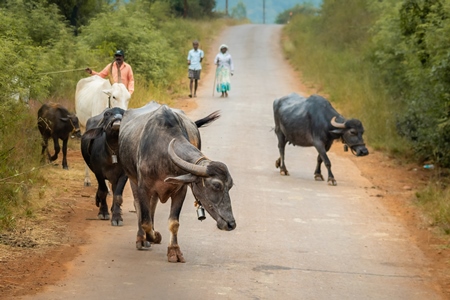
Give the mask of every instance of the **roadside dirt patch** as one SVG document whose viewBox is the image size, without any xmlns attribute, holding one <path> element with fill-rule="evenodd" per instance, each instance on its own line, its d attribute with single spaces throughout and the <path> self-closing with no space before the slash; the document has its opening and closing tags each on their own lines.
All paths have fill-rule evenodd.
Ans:
<svg viewBox="0 0 450 300">
<path fill-rule="evenodd" d="M 48 200 L 46 205 L 39 208 L 29 220 L 17 220 L 16 230 L 9 232 L 5 232 L 0 235 L 0 293 L 3 299 L 9 297 L 14 297 L 37 292 L 47 285 L 54 283 L 63 277 L 66 271 L 65 264 L 76 256 L 80 246 L 88 242 L 88 236 L 85 232 L 87 225 L 86 218 L 95 216 L 95 206 L 94 202 L 95 188 L 83 188 L 83 175 L 84 165 L 80 151 L 69 149 L 68 154 L 69 171 L 63 170 L 60 164 L 60 158 L 58 165 L 49 165 L 43 168 L 48 182 L 42 189 L 43 197 Z M 71 141 L 72 148 L 80 141 Z"/>
<path fill-rule="evenodd" d="M 443 235 L 435 228 L 430 225 L 431 224 L 414 203 L 416 196 L 416 192 L 424 187 L 429 181 L 433 171 L 425 169 L 421 165 L 413 164 L 400 164 L 394 160 L 379 152 L 370 151 L 369 156 L 358 158 L 349 153 L 345 153 L 341 144 L 336 143 L 331 150 L 335 153 L 350 158 L 355 164 L 361 172 L 364 177 L 371 181 L 373 185 L 369 194 L 381 205 L 387 208 L 391 214 L 397 218 L 408 230 L 410 235 L 411 244 L 415 244 L 420 248 L 430 261 L 429 271 L 436 280 L 435 284 L 437 288 L 440 288 L 445 295 L 450 298 L 450 264 L 449 237 Z"/>
</svg>

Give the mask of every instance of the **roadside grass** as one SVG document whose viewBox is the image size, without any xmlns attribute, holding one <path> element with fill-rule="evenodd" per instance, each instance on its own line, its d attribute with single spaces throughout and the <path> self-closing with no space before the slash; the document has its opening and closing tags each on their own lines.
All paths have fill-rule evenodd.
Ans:
<svg viewBox="0 0 450 300">
<path fill-rule="evenodd" d="M 34 193 L 34 186 L 43 180 L 43 178 L 39 171 L 40 163 L 40 156 L 41 144 L 40 135 L 37 129 L 36 118 L 29 114 L 28 108 L 19 103 L 4 102 L 2 104 L 8 107 L 1 111 L 7 111 L 9 118 L 3 118 L 0 122 L 1 127 L 0 132 L 1 140 L 0 149 L 0 227 L 14 227 L 18 218 L 32 216 L 33 208 L 33 204 L 32 200 Z"/>
<path fill-rule="evenodd" d="M 430 225 L 441 229 L 442 232 L 447 235 L 450 234 L 450 189 L 448 186 L 448 179 L 440 178 L 442 179 L 436 179 L 428 184 L 424 189 L 416 193 L 416 204 L 420 207 L 426 212 L 428 219 Z M 447 180 L 447 184 L 443 183 Z"/>
</svg>

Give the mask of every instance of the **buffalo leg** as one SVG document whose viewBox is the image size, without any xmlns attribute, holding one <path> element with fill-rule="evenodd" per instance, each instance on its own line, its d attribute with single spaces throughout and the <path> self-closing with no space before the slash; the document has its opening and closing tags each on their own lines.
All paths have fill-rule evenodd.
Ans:
<svg viewBox="0 0 450 300">
<path fill-rule="evenodd" d="M 289 173 L 286 167 L 285 162 L 285 148 L 287 141 L 285 135 L 278 128 L 274 128 L 278 139 L 278 146 L 280 157 L 276 160 L 275 164 L 276 168 L 280 168 L 280 174 L 283 175 L 289 175 Z"/>
<path fill-rule="evenodd" d="M 151 223 L 149 209 L 149 202 L 146 194 L 145 196 L 145 191 L 142 192 L 137 184 L 131 181 L 130 180 L 130 184 L 132 189 L 134 200 L 134 205 L 136 210 L 138 221 L 138 229 L 136 243 L 136 249 L 141 250 L 144 248 L 149 248 L 151 244 L 146 239 L 146 233 L 149 227 L 151 227 Z"/>
<path fill-rule="evenodd" d="M 49 161 L 50 159 L 50 154 L 48 152 L 48 139 L 47 137 L 43 137 L 42 144 L 42 149 L 41 153 L 42 157 L 42 163 L 45 163 L 47 158 Z"/>
<path fill-rule="evenodd" d="M 108 192 L 104 179 L 104 178 L 100 177 L 96 175 L 96 176 L 98 183 L 98 187 L 96 195 L 96 206 L 99 207 L 98 218 L 98 219 L 105 220 L 109 220 L 110 216 L 109 214 L 108 207 L 106 199 Z"/>
<path fill-rule="evenodd" d="M 124 175 L 120 177 L 116 182 L 115 180 L 112 186 L 113 194 L 113 200 L 111 208 L 112 217 L 111 220 L 111 225 L 114 226 L 122 226 L 123 224 L 123 220 L 121 212 L 121 206 L 123 202 L 123 198 L 122 196 L 125 185 L 127 181 L 128 177 Z"/>
<path fill-rule="evenodd" d="M 187 191 L 187 187 L 183 186 L 176 194 L 172 196 L 171 207 L 169 219 L 170 242 L 169 243 L 167 255 L 168 257 L 168 261 L 173 263 L 180 262 L 184 264 L 185 260 L 179 246 L 177 241 L 177 237 L 179 226 L 179 217 L 181 210 Z"/>
<path fill-rule="evenodd" d="M 50 161 L 55 161 L 58 157 L 58 155 L 61 149 L 59 143 L 58 139 L 57 137 L 53 137 L 54 149 L 55 152 L 53 156 L 50 157 Z"/>
<path fill-rule="evenodd" d="M 62 165 L 63 169 L 68 170 L 67 157 L 67 152 L 68 138 L 63 140 L 62 149 L 63 156 Z"/>
<path fill-rule="evenodd" d="M 153 229 L 150 233 L 148 232 L 146 233 L 146 237 L 147 241 L 152 242 L 150 243 L 160 244 L 162 239 L 162 238 L 161 234 L 157 231 L 154 230 L 154 218 L 156 209 L 159 199 L 159 198 L 155 196 L 151 198 L 150 205 L 150 214 L 152 222 L 152 229 Z"/>
<path fill-rule="evenodd" d="M 321 172 L 321 165 L 323 161 L 321 156 L 320 153 L 317 157 L 317 163 L 316 168 L 314 173 L 314 177 L 316 181 L 322 181 L 324 180 L 322 175 Z"/>
<path fill-rule="evenodd" d="M 85 166 L 85 173 L 84 186 L 91 186 L 90 174 L 90 170 L 88 166 L 87 165 L 86 163 Z"/>
<path fill-rule="evenodd" d="M 333 185 L 333 186 L 337 185 L 337 183 L 332 172 L 331 171 L 331 163 L 327 155 L 327 151 L 328 151 L 331 145 L 326 148 L 322 145 L 315 145 L 316 148 L 319 153 L 319 156 L 317 160 L 317 165 L 315 173 L 315 177 L 317 181 L 317 176 L 320 175 L 321 177 L 320 168 L 320 167 L 322 160 L 328 171 L 328 179 L 327 181 L 329 185 Z"/>
</svg>

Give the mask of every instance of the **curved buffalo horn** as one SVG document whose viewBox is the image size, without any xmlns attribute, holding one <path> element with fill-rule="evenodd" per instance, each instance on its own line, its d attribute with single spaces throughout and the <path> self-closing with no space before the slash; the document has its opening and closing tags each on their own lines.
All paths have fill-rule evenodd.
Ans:
<svg viewBox="0 0 450 300">
<path fill-rule="evenodd" d="M 109 74 L 108 79 L 109 77 L 109 81 L 111 85 L 114 83 L 112 72 L 114 63 L 114 61 L 113 61 L 110 66 Z"/>
<path fill-rule="evenodd" d="M 175 140 L 176 139 L 172 139 L 168 146 L 168 152 L 169 156 L 174 163 L 179 167 L 184 170 L 192 174 L 199 176 L 207 177 L 208 175 L 206 170 L 208 169 L 204 166 L 200 166 L 192 163 L 190 163 L 180 158 L 175 152 L 173 148 L 173 144 Z"/>
<path fill-rule="evenodd" d="M 336 117 L 333 117 L 331 120 L 331 125 L 337 128 L 346 128 L 345 126 L 345 122 L 343 123 L 337 123 L 336 121 Z"/>
</svg>

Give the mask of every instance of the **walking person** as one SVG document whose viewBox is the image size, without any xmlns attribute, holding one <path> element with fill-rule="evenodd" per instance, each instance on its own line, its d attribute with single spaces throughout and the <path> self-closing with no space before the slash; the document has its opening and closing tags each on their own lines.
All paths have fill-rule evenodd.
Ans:
<svg viewBox="0 0 450 300">
<path fill-rule="evenodd" d="M 132 69 L 130 65 L 124 62 L 124 54 L 123 50 L 117 50 L 114 55 L 115 59 L 112 63 L 108 64 L 101 72 L 97 72 L 89 68 L 84 69 L 86 72 L 92 75 L 97 75 L 103 78 L 108 77 L 111 69 L 112 76 L 114 83 L 119 82 L 118 78 L 118 74 L 117 65 L 120 69 L 121 81 L 125 86 L 131 95 L 134 91 L 134 77 Z"/>
<path fill-rule="evenodd" d="M 195 39 L 192 44 L 193 48 L 188 53 L 187 59 L 188 63 L 188 77 L 190 80 L 190 92 L 189 97 L 196 97 L 196 93 L 198 85 L 198 80 L 200 80 L 200 75 L 202 67 L 201 64 L 204 56 L 204 52 L 198 48 L 200 43 Z"/>
<path fill-rule="evenodd" d="M 216 78 L 217 82 L 216 87 L 217 92 L 221 92 L 221 97 L 228 97 L 228 91 L 230 91 L 230 83 L 231 77 L 234 72 L 234 67 L 231 55 L 228 52 L 228 45 L 222 44 L 219 49 L 219 53 L 215 56 L 215 63 L 217 66 L 216 74 Z"/>
</svg>

